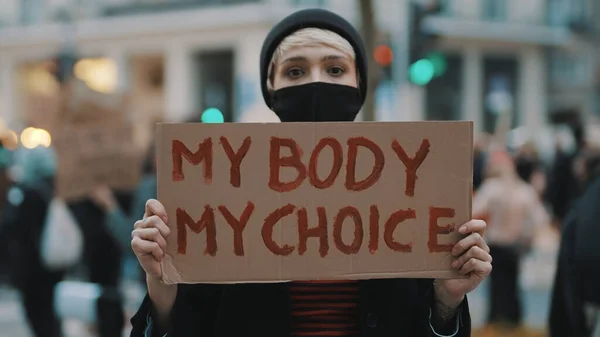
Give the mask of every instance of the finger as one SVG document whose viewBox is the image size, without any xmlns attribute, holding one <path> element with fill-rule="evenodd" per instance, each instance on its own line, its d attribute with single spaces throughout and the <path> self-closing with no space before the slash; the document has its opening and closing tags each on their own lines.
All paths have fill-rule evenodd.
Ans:
<svg viewBox="0 0 600 337">
<path fill-rule="evenodd" d="M 156 261 L 161 262 L 163 257 L 164 252 L 156 242 L 143 240 L 138 237 L 132 239 L 131 245 L 134 252 L 138 255 L 153 255 Z"/>
<path fill-rule="evenodd" d="M 490 249 L 486 242 L 485 243 L 485 239 L 483 239 L 483 246 L 480 246 L 480 248 L 482 248 L 486 253 L 490 254 Z M 490 256 L 491 258 L 491 255 Z"/>
<path fill-rule="evenodd" d="M 483 234 L 487 226 L 486 222 L 482 220 L 480 220 L 474 219 L 462 225 L 458 230 L 460 234 L 467 234 L 477 232 Z"/>
<path fill-rule="evenodd" d="M 163 237 L 168 237 L 170 233 L 170 229 L 158 215 L 152 215 L 154 216 L 147 217 L 143 219 L 136 222 L 134 226 L 135 229 L 148 228 L 157 228 L 160 232 Z"/>
<path fill-rule="evenodd" d="M 476 259 L 469 259 L 463 266 L 459 271 L 460 274 L 465 275 L 472 273 L 483 276 L 486 276 L 490 274 L 492 269 L 492 263 L 483 261 Z"/>
<path fill-rule="evenodd" d="M 157 215 L 158 216 L 166 223 L 168 223 L 168 219 L 166 210 L 162 204 L 158 200 L 154 199 L 150 199 L 146 202 L 145 209 L 144 218 L 149 217 L 153 215 Z"/>
<path fill-rule="evenodd" d="M 492 262 L 492 259 L 491 255 L 484 251 L 481 247 L 477 246 L 472 246 L 466 253 L 461 255 L 452 262 L 452 268 L 460 269 L 466 262 L 472 258 L 480 260 L 486 262 Z"/>
<path fill-rule="evenodd" d="M 472 258 L 467 261 L 459 270 L 459 274 L 465 275 L 471 273 L 476 273 L 480 275 L 486 275 L 489 273 L 488 268 L 488 264 L 490 268 L 491 267 L 491 263 Z"/>
<path fill-rule="evenodd" d="M 153 241 L 159 244 L 161 250 L 166 251 L 167 244 L 165 239 L 161 233 L 158 229 L 153 227 L 154 228 L 143 228 L 137 229 L 132 232 L 132 238 L 138 237 L 143 240 L 148 241 Z"/>
<path fill-rule="evenodd" d="M 456 257 L 461 255 L 473 246 L 478 246 L 484 250 L 489 250 L 489 248 L 485 242 L 483 238 L 479 233 L 475 232 L 466 237 L 461 240 L 454 246 L 452 251 L 452 255 Z"/>
</svg>

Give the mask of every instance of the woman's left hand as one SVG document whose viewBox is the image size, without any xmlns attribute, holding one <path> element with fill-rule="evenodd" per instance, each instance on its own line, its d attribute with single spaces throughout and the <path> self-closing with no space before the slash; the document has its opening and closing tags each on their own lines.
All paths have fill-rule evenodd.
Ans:
<svg viewBox="0 0 600 337">
<path fill-rule="evenodd" d="M 467 278 L 439 280 L 436 284 L 435 292 L 436 298 L 444 303 L 447 307 L 457 307 L 463 300 L 466 294 L 477 288 L 482 281 L 491 273 L 492 268 L 490 250 L 483 237 L 483 234 L 487 226 L 485 221 L 481 220 L 472 220 L 459 227 L 458 232 L 466 236 L 455 245 L 451 253 L 453 257 L 452 267 L 457 270 L 460 274 L 469 276 Z"/>
</svg>

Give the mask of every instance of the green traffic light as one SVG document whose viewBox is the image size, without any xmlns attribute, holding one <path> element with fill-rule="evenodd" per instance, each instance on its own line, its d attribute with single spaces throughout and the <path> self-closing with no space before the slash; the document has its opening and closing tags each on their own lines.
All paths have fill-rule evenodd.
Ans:
<svg viewBox="0 0 600 337">
<path fill-rule="evenodd" d="M 201 117 L 201 121 L 204 123 L 224 123 L 224 118 L 223 114 L 219 109 L 215 108 L 208 108 L 202 113 Z"/>
<path fill-rule="evenodd" d="M 437 52 L 434 52 L 427 55 L 426 59 L 430 61 L 433 65 L 434 69 L 434 76 L 439 76 L 443 75 L 446 71 L 447 67 L 447 64 L 445 56 L 441 53 Z"/>
<path fill-rule="evenodd" d="M 435 69 L 434 65 L 430 60 L 426 59 L 420 59 L 411 65 L 409 71 L 410 81 L 418 85 L 424 85 L 428 83 L 434 77 L 435 73 Z"/>
</svg>

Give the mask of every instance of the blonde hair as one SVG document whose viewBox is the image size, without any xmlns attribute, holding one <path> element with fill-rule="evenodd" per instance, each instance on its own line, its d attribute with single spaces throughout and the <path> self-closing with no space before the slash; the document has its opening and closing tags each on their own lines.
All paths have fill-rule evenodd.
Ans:
<svg viewBox="0 0 600 337">
<path fill-rule="evenodd" d="M 348 41 L 338 34 L 332 31 L 318 28 L 306 28 L 297 31 L 285 38 L 279 45 L 273 54 L 269 67 L 267 79 L 267 87 L 269 90 L 273 90 L 273 84 L 274 76 L 273 71 L 275 64 L 282 55 L 291 49 L 301 47 L 317 47 L 324 46 L 333 48 L 348 55 L 354 61 L 356 58 L 356 54 L 353 47 Z"/>
</svg>

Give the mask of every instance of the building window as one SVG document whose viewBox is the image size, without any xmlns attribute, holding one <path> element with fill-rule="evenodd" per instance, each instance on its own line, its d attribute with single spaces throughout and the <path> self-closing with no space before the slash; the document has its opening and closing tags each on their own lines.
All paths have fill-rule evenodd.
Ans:
<svg viewBox="0 0 600 337">
<path fill-rule="evenodd" d="M 20 0 L 20 23 L 23 25 L 28 25 L 35 24 L 39 22 L 42 14 L 43 5 L 40 0 Z"/>
<path fill-rule="evenodd" d="M 501 21 L 506 20 L 507 16 L 507 0 L 483 0 L 483 19 L 487 20 L 496 21 Z"/>
<path fill-rule="evenodd" d="M 311 7 L 324 7 L 326 2 L 326 0 L 291 0 L 292 4 L 292 5 L 296 6 Z"/>
<path fill-rule="evenodd" d="M 591 0 L 548 0 L 547 7 L 547 11 L 548 23 L 553 26 L 565 26 L 573 24 L 583 24 L 590 23 L 592 19 L 593 11 Z"/>
<path fill-rule="evenodd" d="M 593 81 L 593 65 L 594 59 L 593 52 L 589 51 L 566 52 L 560 51 L 553 51 L 550 55 L 549 61 L 550 73 L 550 79 L 553 85 L 574 87 L 575 86 L 585 86 Z"/>
<path fill-rule="evenodd" d="M 552 26 L 565 26 L 568 22 L 568 5 L 567 0 L 548 0 L 547 5 L 547 10 L 548 24 Z"/>
<path fill-rule="evenodd" d="M 175 10 L 194 9 L 194 8 L 218 6 L 243 4 L 250 3 L 257 3 L 264 0 L 139 0 L 133 1 L 129 0 L 124 2 L 121 4 L 117 4 L 105 6 L 103 11 L 106 16 L 128 15 L 144 13 L 152 13 L 164 11 Z"/>
<path fill-rule="evenodd" d="M 511 118 L 511 128 L 517 127 L 519 121 L 519 111 L 517 111 L 517 96 L 518 90 L 517 86 L 518 70 L 518 60 L 514 57 L 508 58 L 484 58 L 484 80 L 483 107 L 484 115 L 483 117 L 484 131 L 490 133 L 494 132 L 500 116 L 504 114 L 510 114 Z"/>
<path fill-rule="evenodd" d="M 569 0 L 570 10 L 570 16 L 572 21 L 582 21 L 586 22 L 590 19 L 591 15 L 591 4 L 589 0 Z"/>
</svg>

